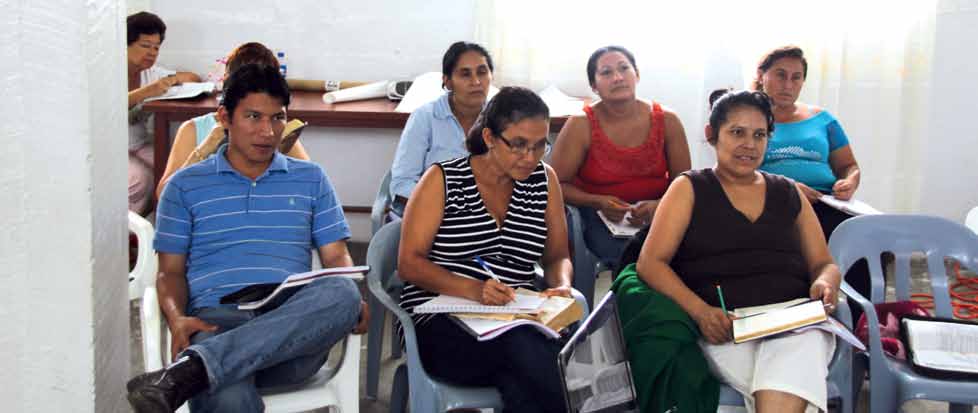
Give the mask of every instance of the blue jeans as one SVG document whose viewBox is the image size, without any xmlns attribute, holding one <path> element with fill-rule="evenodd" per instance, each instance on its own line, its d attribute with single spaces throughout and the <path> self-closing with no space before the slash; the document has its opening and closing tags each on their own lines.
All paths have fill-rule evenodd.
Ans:
<svg viewBox="0 0 978 413">
<path fill-rule="evenodd" d="M 589 251 L 596 255 L 601 262 L 612 264 L 612 266 L 617 263 L 628 242 L 626 238 L 614 238 L 593 208 L 585 207 L 579 207 L 583 228 L 583 237 Z"/>
<path fill-rule="evenodd" d="M 265 387 L 296 385 L 313 376 L 325 363 L 331 347 L 349 334 L 356 325 L 360 314 L 360 293 L 354 282 L 345 278 L 336 277 L 320 279 L 298 290 L 278 307 L 269 310 L 241 311 L 232 306 L 207 307 L 196 310 L 190 314 L 220 328 L 214 332 L 199 332 L 193 335 L 188 350 L 200 356 L 206 368 L 209 380 L 209 390 L 190 399 L 190 407 L 193 412 L 260 412 L 265 409 L 257 389 Z"/>
</svg>

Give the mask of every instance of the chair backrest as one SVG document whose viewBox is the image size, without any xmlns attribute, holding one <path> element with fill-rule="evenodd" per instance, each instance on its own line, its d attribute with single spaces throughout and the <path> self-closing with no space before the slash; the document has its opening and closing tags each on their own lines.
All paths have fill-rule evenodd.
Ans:
<svg viewBox="0 0 978 413">
<path fill-rule="evenodd" d="M 128 229 L 135 234 L 138 242 L 136 263 L 133 269 L 129 274 L 129 300 L 141 298 L 144 288 L 147 286 L 155 285 L 155 281 L 158 265 L 155 252 L 153 248 L 154 230 L 151 224 L 145 218 L 129 210 L 128 215 Z"/>
<path fill-rule="evenodd" d="M 977 206 L 970 210 L 966 217 L 965 224 L 967 227 L 977 234 L 978 234 L 978 206 Z"/>
<path fill-rule="evenodd" d="M 944 258 L 951 257 L 974 271 L 978 265 L 978 236 L 961 225 L 939 217 L 916 215 L 873 215 L 852 218 L 845 221 L 836 228 L 829 241 L 829 248 L 843 273 L 860 259 L 866 258 L 870 269 L 871 287 L 870 301 L 874 303 L 883 302 L 885 297 L 885 278 L 880 259 L 882 253 L 892 253 L 895 258 L 895 287 L 897 300 L 910 300 L 910 261 L 912 253 L 921 253 L 926 256 L 928 273 L 933 291 L 937 317 L 953 317 L 948 290 L 947 273 Z"/>
<path fill-rule="evenodd" d="M 386 220 L 387 211 L 392 201 L 392 199 L 389 188 L 392 174 L 389 169 L 384 176 L 380 184 L 374 201 L 371 210 L 371 216 L 372 234 L 376 234 L 384 224 Z"/>
</svg>

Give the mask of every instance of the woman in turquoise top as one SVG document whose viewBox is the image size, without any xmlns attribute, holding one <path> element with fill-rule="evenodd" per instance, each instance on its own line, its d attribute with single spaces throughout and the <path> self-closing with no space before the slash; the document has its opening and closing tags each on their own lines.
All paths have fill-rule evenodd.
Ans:
<svg viewBox="0 0 978 413">
<path fill-rule="evenodd" d="M 414 188 L 427 168 L 435 163 L 468 155 L 464 142 L 466 135 L 485 105 L 492 80 L 493 62 L 488 52 L 478 44 L 460 41 L 452 44 L 442 58 L 442 85 L 446 92 L 435 100 L 419 107 L 410 115 L 400 138 L 391 170 L 390 192 L 393 199 L 392 208 L 397 215 L 402 215 L 404 207 Z"/>
<path fill-rule="evenodd" d="M 156 197 L 159 198 L 170 176 L 180 169 L 193 150 L 208 137 L 211 132 L 218 124 L 214 113 L 212 112 L 189 120 L 183 123 L 178 130 L 173 141 L 165 170 L 156 190 Z M 227 76 L 239 67 L 250 63 L 254 63 L 278 67 L 278 60 L 268 48 L 258 42 L 251 42 L 240 45 L 228 55 L 225 76 Z M 286 155 L 303 160 L 309 160 L 309 156 L 300 142 L 296 141 L 292 148 Z"/>
<path fill-rule="evenodd" d="M 860 171 L 846 134 L 836 118 L 824 109 L 797 101 L 807 75 L 807 62 L 801 49 L 795 46 L 786 46 L 768 52 L 759 62 L 754 87 L 771 97 L 775 122 L 775 131 L 768 144 L 761 170 L 790 177 L 812 205 L 821 225 L 826 241 L 840 223 L 851 216 L 818 201 L 823 194 L 847 201 L 852 198 L 860 183 Z M 865 261 L 860 261 L 845 275 L 845 280 L 863 294 L 869 294 L 869 273 Z"/>
</svg>

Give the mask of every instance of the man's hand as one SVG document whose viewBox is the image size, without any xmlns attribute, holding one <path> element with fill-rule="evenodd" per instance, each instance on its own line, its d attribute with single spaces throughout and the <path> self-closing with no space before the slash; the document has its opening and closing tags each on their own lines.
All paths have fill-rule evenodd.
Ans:
<svg viewBox="0 0 978 413">
<path fill-rule="evenodd" d="M 213 332 L 219 329 L 217 326 L 207 323 L 199 318 L 186 316 L 181 316 L 172 321 L 169 326 L 172 335 L 171 350 L 171 361 L 175 361 L 178 355 L 190 345 L 190 338 L 195 332 L 202 331 Z"/>
<path fill-rule="evenodd" d="M 361 300 L 360 315 L 358 323 L 351 332 L 354 334 L 363 334 L 367 332 L 370 318 L 369 307 L 365 301 Z"/>
<path fill-rule="evenodd" d="M 812 204 L 818 203 L 820 198 L 822 194 L 808 186 L 800 182 L 796 182 L 796 185 L 801 191 L 805 196 L 808 201 Z"/>
</svg>

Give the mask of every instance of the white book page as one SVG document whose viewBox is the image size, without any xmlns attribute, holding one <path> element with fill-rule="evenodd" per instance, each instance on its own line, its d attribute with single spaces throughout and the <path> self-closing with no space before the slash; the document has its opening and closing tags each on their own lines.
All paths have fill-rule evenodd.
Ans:
<svg viewBox="0 0 978 413">
<path fill-rule="evenodd" d="M 169 100 L 189 98 L 212 92 L 215 88 L 215 84 L 212 82 L 186 82 L 171 87 L 162 95 L 145 99 L 145 102 L 160 100 Z"/>
<path fill-rule="evenodd" d="M 547 104 L 549 111 L 550 117 L 556 117 L 578 115 L 583 114 L 584 101 L 578 98 L 570 97 L 554 85 L 550 85 L 536 94 Z"/>
<path fill-rule="evenodd" d="M 836 198 L 830 195 L 822 195 L 819 200 L 836 209 L 855 216 L 864 215 L 876 215 L 883 213 L 867 203 L 855 199 L 844 201 Z"/>
<path fill-rule="evenodd" d="M 641 230 L 641 227 L 634 225 L 629 222 L 629 218 L 631 217 L 631 211 L 627 212 L 621 221 L 612 221 L 605 216 L 602 211 L 596 211 L 599 217 L 607 227 L 612 235 L 617 238 L 626 238 L 631 237 Z"/>
<path fill-rule="evenodd" d="M 823 321 L 827 318 L 821 301 L 812 301 L 807 303 L 798 305 L 792 307 L 774 310 L 743 318 L 733 319 L 733 327 L 735 342 L 741 342 L 770 335 Z"/>
<path fill-rule="evenodd" d="M 476 301 L 460 297 L 451 296 L 442 294 L 432 299 L 425 303 L 414 308 L 414 313 L 528 313 L 538 311 L 546 298 L 542 296 L 536 295 L 516 294 L 514 301 L 500 306 L 484 305 Z"/>
<path fill-rule="evenodd" d="M 738 317 L 741 318 L 766 312 L 773 310 L 781 309 L 789 307 L 809 301 L 809 298 L 800 298 L 792 300 L 772 304 L 747 307 L 745 307 L 733 310 L 733 314 Z"/>
<path fill-rule="evenodd" d="M 965 372 L 978 372 L 978 325 L 950 323 L 904 319 L 903 323 L 907 329 L 907 336 L 915 363 L 920 366 L 946 370 Z"/>
<path fill-rule="evenodd" d="M 524 325 L 528 325 L 533 326 L 549 337 L 554 338 L 558 338 L 559 334 L 542 324 L 536 321 L 521 319 L 510 321 L 493 320 L 474 318 L 457 318 L 460 321 L 477 334 L 477 341 L 487 341 L 495 338 L 513 328 Z"/>
</svg>

